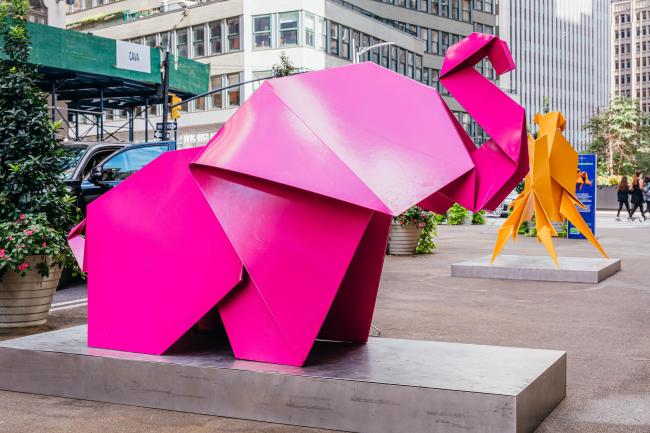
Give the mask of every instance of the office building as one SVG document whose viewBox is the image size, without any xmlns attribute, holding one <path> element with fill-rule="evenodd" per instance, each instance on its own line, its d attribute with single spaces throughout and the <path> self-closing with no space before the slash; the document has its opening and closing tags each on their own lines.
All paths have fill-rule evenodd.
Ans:
<svg viewBox="0 0 650 433">
<path fill-rule="evenodd" d="M 179 148 L 203 144 L 230 116 L 234 111 L 261 83 L 235 84 L 270 76 L 273 65 L 279 62 L 280 51 L 285 51 L 298 70 L 307 71 L 352 63 L 357 49 L 384 42 L 394 43 L 367 52 L 359 59 L 373 61 L 406 76 L 439 89 L 452 109 L 472 136 L 481 142 L 485 136 L 460 106 L 439 87 L 438 78 L 445 51 L 448 47 L 475 30 L 491 33 L 496 31 L 495 4 L 490 0 L 422 0 L 383 2 L 368 0 L 224 0 L 174 3 L 149 0 L 124 0 L 117 2 L 101 0 L 76 1 L 68 16 L 68 28 L 91 32 L 96 35 L 159 47 L 170 47 L 172 53 L 210 64 L 212 89 L 235 86 L 183 106 L 185 111 L 179 123 Z M 495 76 L 486 61 L 481 66 L 490 78 Z M 160 113 L 160 107 L 151 107 L 153 122 Z"/>
<path fill-rule="evenodd" d="M 502 85 L 511 89 L 527 111 L 529 127 L 534 130 L 533 119 L 536 113 L 548 108 L 562 111 L 568 120 L 565 135 L 578 151 L 586 149 L 590 142 L 589 132 L 582 128 L 593 115 L 609 103 L 609 67 L 610 37 L 609 0 L 499 0 L 499 27 L 501 37 L 508 41 L 518 66 L 517 70 L 503 78 Z"/>
</svg>

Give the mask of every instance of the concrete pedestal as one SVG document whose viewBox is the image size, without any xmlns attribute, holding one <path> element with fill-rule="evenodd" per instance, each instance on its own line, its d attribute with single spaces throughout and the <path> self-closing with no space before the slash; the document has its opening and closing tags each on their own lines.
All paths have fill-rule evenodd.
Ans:
<svg viewBox="0 0 650 433">
<path fill-rule="evenodd" d="M 460 277 L 520 280 L 528 280 L 562 282 L 597 283 L 621 270 L 621 259 L 562 257 L 558 259 L 560 267 L 556 267 L 551 258 L 547 256 L 530 256 L 502 255 L 496 258 L 494 265 L 490 265 L 490 256 L 486 256 L 451 265 L 451 277 Z"/>
<path fill-rule="evenodd" d="M 316 344 L 307 366 L 300 368 L 235 360 L 227 348 L 168 356 L 154 356 L 86 348 L 86 327 L 76 327 L 7 341 L 0 343 L 0 389 L 263 421 L 354 432 L 385 433 L 461 432 L 510 433 L 532 432 L 564 397 L 566 388 L 566 356 L 565 352 L 447 343 L 372 338 L 366 346 L 320 342 Z"/>
</svg>

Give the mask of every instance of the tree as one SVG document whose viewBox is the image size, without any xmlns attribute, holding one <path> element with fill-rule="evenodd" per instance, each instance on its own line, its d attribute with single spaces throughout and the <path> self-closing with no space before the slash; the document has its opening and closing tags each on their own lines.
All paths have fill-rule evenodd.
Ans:
<svg viewBox="0 0 650 433">
<path fill-rule="evenodd" d="M 0 37 L 4 40 L 1 48 L 4 56 L 0 61 L 0 222 L 14 220 L 22 214 L 44 214 L 54 229 L 67 232 L 75 222 L 77 211 L 63 181 L 61 158 L 64 154 L 63 146 L 55 140 L 54 134 L 59 126 L 49 120 L 46 97 L 37 86 L 38 72 L 35 65 L 29 62 L 31 43 L 27 30 L 26 16 L 29 6 L 28 0 L 11 0 L 0 3 Z"/>
<path fill-rule="evenodd" d="M 640 110 L 638 101 L 625 98 L 618 98 L 613 100 L 607 109 L 592 118 L 585 128 L 589 129 L 593 137 L 593 141 L 590 150 L 598 155 L 603 164 L 600 171 L 610 176 L 623 173 L 629 173 L 639 169 L 646 170 L 650 169 L 650 150 L 649 143 L 650 135 L 649 118 Z"/>
<path fill-rule="evenodd" d="M 291 60 L 283 50 L 280 54 L 280 63 L 273 65 L 273 77 L 282 77 L 290 75 L 294 73 L 296 69 Z"/>
</svg>

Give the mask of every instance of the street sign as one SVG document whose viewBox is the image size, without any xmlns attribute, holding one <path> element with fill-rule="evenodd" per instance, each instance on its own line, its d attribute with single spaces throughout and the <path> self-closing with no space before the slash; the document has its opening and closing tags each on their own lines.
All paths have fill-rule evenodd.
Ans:
<svg viewBox="0 0 650 433">
<path fill-rule="evenodd" d="M 157 139 L 169 141 L 171 136 L 171 134 L 168 130 L 166 138 L 163 138 L 161 130 L 157 130 L 155 131 L 154 132 L 154 137 Z"/>
<path fill-rule="evenodd" d="M 173 131 L 177 130 L 177 122 L 173 121 L 171 122 L 167 122 L 167 130 L 169 131 Z M 163 124 L 162 122 L 158 122 L 157 124 L 156 122 L 156 130 L 158 131 L 162 131 L 163 129 Z"/>
<path fill-rule="evenodd" d="M 596 191 L 597 169 L 597 158 L 595 154 L 579 154 L 578 168 L 583 177 L 583 183 L 576 186 L 576 196 L 586 207 L 586 209 L 578 208 L 582 217 L 594 235 L 596 235 Z M 573 239 L 585 239 L 578 229 L 569 222 L 568 225 L 568 238 Z M 588 180 L 590 184 L 586 182 Z"/>
</svg>

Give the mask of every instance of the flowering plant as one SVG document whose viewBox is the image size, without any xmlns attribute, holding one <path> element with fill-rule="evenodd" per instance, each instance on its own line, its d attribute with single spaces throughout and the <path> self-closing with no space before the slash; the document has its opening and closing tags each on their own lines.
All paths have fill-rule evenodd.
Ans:
<svg viewBox="0 0 650 433">
<path fill-rule="evenodd" d="M 401 225 L 415 225 L 420 231 L 420 237 L 415 252 L 417 254 L 430 254 L 435 250 L 436 246 L 432 239 L 437 235 L 437 225 L 435 215 L 433 212 L 423 210 L 423 209 L 417 206 L 413 206 L 398 216 L 393 220 Z"/>
<path fill-rule="evenodd" d="M 52 263 L 61 266 L 69 262 L 70 253 L 66 241 L 65 235 L 51 227 L 44 214 L 31 215 L 21 214 L 17 220 L 0 223 L 0 276 L 6 272 L 13 271 L 24 276 L 27 270 L 36 268 L 41 276 L 49 276 L 49 270 L 48 265 L 42 261 L 38 263 L 30 262 L 29 256 L 46 256 L 52 258 Z"/>
</svg>

